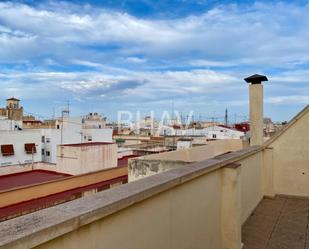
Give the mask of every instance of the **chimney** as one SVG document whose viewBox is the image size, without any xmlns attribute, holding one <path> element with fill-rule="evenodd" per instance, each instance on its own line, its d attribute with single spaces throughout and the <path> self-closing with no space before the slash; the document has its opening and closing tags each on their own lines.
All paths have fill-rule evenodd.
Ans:
<svg viewBox="0 0 309 249">
<path fill-rule="evenodd" d="M 263 108 L 263 87 L 262 82 L 264 81 L 268 81 L 267 77 L 263 75 L 260 75 L 256 74 L 251 76 L 244 79 L 248 84 L 249 82 L 249 91 L 250 113 L 250 135 L 251 133 L 250 144 L 251 146 L 256 145 L 262 145 L 263 143 Z"/>
</svg>

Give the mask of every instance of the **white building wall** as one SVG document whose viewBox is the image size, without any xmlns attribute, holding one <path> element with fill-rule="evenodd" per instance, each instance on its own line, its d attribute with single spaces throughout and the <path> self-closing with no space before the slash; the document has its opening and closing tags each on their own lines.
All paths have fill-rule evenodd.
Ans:
<svg viewBox="0 0 309 249">
<path fill-rule="evenodd" d="M 56 155 L 57 145 L 60 144 L 61 138 L 60 130 L 56 129 L 41 129 L 41 136 L 42 148 L 43 150 L 41 151 L 42 157 L 42 161 L 49 163 L 56 163 L 57 157 Z"/>
<path fill-rule="evenodd" d="M 93 142 L 112 142 L 112 129 L 106 128 L 104 129 L 83 129 L 82 132 L 84 137 L 83 138 L 83 142 L 87 142 L 91 142 L 91 141 L 89 141 L 89 137 L 92 137 L 92 143 Z M 87 139 L 88 137 L 88 141 Z"/>
<path fill-rule="evenodd" d="M 170 127 L 166 128 L 160 132 L 161 135 L 184 136 L 205 136 L 206 138 L 213 139 L 240 139 L 244 137 L 244 133 L 231 129 L 219 126 L 213 126 L 202 129 L 184 129 L 186 130 L 178 129 L 174 129 Z"/>
<path fill-rule="evenodd" d="M 17 165 L 21 165 L 26 164 L 32 162 L 32 154 L 26 154 L 24 145 L 27 143 L 35 143 L 36 147 L 36 153 L 33 154 L 33 162 L 40 162 L 42 161 L 41 152 L 41 135 L 40 131 L 36 130 L 24 130 L 20 131 L 0 131 L 0 145 L 9 144 L 13 144 L 14 148 L 14 155 L 10 156 L 3 156 L 0 151 L 0 166 Z"/>
<path fill-rule="evenodd" d="M 17 130 L 22 127 L 22 121 L 9 120 L 8 118 L 1 116 L 0 117 L 0 131 L 12 131 Z"/>
<path fill-rule="evenodd" d="M 44 152 L 43 161 L 46 162 L 55 164 L 57 161 L 57 145 L 64 144 L 70 144 L 90 142 L 112 142 L 112 129 L 108 128 L 98 129 L 84 129 L 83 126 L 81 117 L 73 117 L 65 118 L 62 127 L 60 122 L 56 129 L 41 129 L 41 134 L 45 137 L 45 141 L 42 146 Z"/>
</svg>

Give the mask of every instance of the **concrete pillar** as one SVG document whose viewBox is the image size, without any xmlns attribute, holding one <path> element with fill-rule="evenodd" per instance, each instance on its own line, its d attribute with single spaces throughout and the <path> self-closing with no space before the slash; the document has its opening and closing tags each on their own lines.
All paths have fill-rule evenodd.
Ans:
<svg viewBox="0 0 309 249">
<path fill-rule="evenodd" d="M 256 74 L 244 79 L 246 80 L 245 81 L 250 84 L 249 87 L 249 91 L 250 113 L 250 144 L 251 146 L 258 145 L 262 145 L 264 141 L 263 128 L 263 87 L 262 82 L 268 80 L 266 76 Z"/>
<path fill-rule="evenodd" d="M 269 147 L 267 147 L 263 152 L 263 161 L 262 170 L 263 178 L 262 176 L 263 181 L 263 185 L 262 183 L 263 189 L 263 194 L 268 197 L 273 198 L 275 197 L 274 182 L 274 174 L 273 155 L 273 148 Z"/>
<path fill-rule="evenodd" d="M 221 231 L 222 245 L 222 249 L 239 249 L 242 247 L 241 238 L 241 188 L 240 175 L 241 165 L 234 163 L 227 166 L 222 169 L 222 179 L 221 210 Z"/>
</svg>

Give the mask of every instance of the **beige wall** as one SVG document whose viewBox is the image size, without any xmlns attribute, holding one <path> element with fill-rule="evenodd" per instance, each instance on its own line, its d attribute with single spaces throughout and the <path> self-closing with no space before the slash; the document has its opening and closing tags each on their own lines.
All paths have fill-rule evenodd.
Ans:
<svg viewBox="0 0 309 249">
<path fill-rule="evenodd" d="M 101 170 L 114 167 L 117 167 L 117 144 L 105 144 L 105 145 L 73 146 L 57 146 L 57 160 L 56 171 L 70 174 L 75 175 Z"/>
<path fill-rule="evenodd" d="M 309 110 L 304 113 L 305 114 L 286 130 L 276 139 L 267 146 L 272 149 L 272 158 L 273 162 L 270 160 L 267 161 L 267 167 L 273 167 L 274 191 L 276 194 L 280 194 L 302 196 L 309 196 L 309 125 Z"/>
<path fill-rule="evenodd" d="M 168 152 L 146 156 L 140 158 L 150 159 L 171 160 L 175 160 L 189 162 L 193 162 L 205 160 L 218 155 L 231 151 L 235 151 L 239 150 L 243 148 L 243 144 L 242 140 L 234 139 L 225 139 L 223 140 L 209 141 L 207 145 L 200 146 L 187 149 L 180 150 Z"/>
<path fill-rule="evenodd" d="M 221 248 L 220 207 L 220 191 L 221 179 L 219 171 L 216 171 L 179 186 L 124 210 L 106 218 L 90 224 L 59 238 L 37 247 L 37 249 L 42 248 L 57 249 L 61 248 L 72 249 L 80 248 L 95 249 L 101 248 L 116 249 L 184 249 L 192 248 L 197 249 L 203 249 L 208 248 L 217 249 Z"/>
<path fill-rule="evenodd" d="M 241 175 L 240 179 L 241 189 L 241 223 L 243 224 L 261 200 L 263 198 L 262 185 L 262 170 L 263 156 L 263 152 L 259 152 L 251 156 L 240 161 L 241 165 Z"/>
</svg>

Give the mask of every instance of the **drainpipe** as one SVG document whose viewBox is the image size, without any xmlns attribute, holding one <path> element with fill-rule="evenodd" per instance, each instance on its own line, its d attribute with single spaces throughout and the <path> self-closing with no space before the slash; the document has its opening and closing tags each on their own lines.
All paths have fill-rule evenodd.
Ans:
<svg viewBox="0 0 309 249">
<path fill-rule="evenodd" d="M 263 128 L 263 87 L 262 82 L 267 81 L 268 81 L 267 77 L 263 75 L 260 75 L 256 74 L 251 76 L 244 79 L 249 85 L 249 91 L 250 113 L 250 146 L 258 145 L 262 145 L 264 141 Z"/>
</svg>

